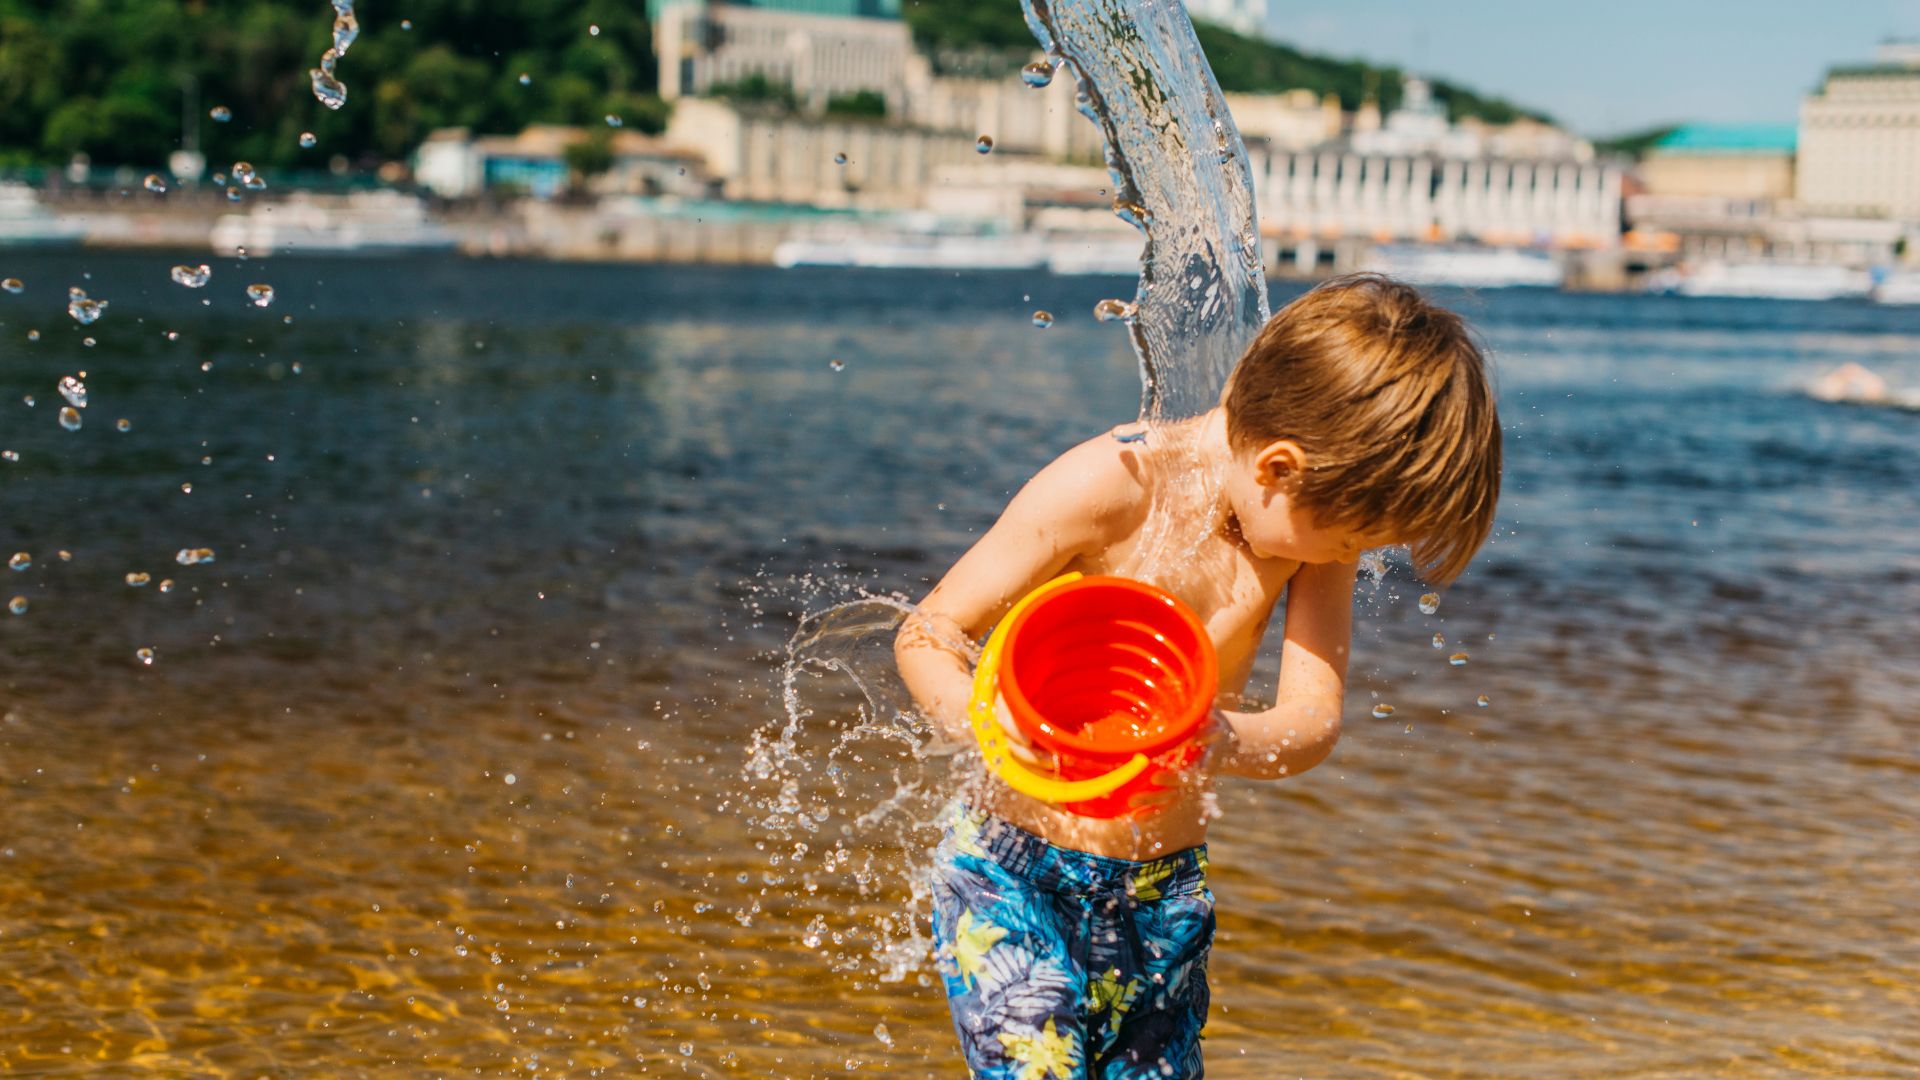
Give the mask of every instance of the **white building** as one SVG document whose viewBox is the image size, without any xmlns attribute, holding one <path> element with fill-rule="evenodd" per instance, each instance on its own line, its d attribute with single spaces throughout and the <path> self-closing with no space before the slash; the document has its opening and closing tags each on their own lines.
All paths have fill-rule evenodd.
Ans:
<svg viewBox="0 0 1920 1080">
<path fill-rule="evenodd" d="M 753 113 L 718 99 L 686 98 L 677 103 L 664 142 L 700 155 L 727 199 L 869 209 L 919 209 L 938 168 L 979 159 L 970 135 L 889 124 L 824 120 Z"/>
<path fill-rule="evenodd" d="M 722 4 L 686 3 L 663 7 L 654 28 L 656 52 L 659 59 L 659 95 L 669 100 L 706 93 L 714 87 L 758 76 L 772 84 L 791 88 L 803 110 L 816 114 L 822 112 L 831 98 L 869 91 L 885 98 L 890 116 L 904 113 L 906 77 L 914 52 L 908 26 L 898 19 L 854 17 Z"/>
<path fill-rule="evenodd" d="M 1608 249 L 1619 243 L 1624 169 L 1617 163 L 1550 159 L 1446 158 L 1430 154 L 1371 154 L 1344 147 L 1294 151 L 1250 147 L 1259 215 L 1264 226 L 1283 234 L 1329 240 L 1355 236 L 1379 242 L 1475 240 L 1482 243 Z"/>
<path fill-rule="evenodd" d="M 1883 45 L 1872 64 L 1831 68 L 1821 89 L 1802 102 L 1795 183 L 1797 199 L 1807 213 L 1920 221 L 1920 42 Z"/>
<path fill-rule="evenodd" d="M 1341 135 L 1346 120 L 1337 95 L 1329 93 L 1322 97 L 1309 90 L 1296 89 L 1277 94 L 1225 93 L 1224 98 L 1237 128 L 1244 139 L 1265 141 L 1275 147 L 1293 149 L 1313 147 L 1337 140 Z"/>
</svg>

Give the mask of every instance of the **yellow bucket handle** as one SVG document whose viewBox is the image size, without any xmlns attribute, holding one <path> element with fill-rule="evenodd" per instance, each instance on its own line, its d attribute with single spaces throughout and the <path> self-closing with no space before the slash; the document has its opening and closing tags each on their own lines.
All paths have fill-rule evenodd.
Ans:
<svg viewBox="0 0 1920 1080">
<path fill-rule="evenodd" d="M 1031 769 L 1015 758 L 1004 744 L 1005 736 L 995 716 L 1000 652 L 1006 635 L 995 630 L 984 647 L 977 663 L 969 712 L 970 722 L 988 767 L 1014 790 L 1045 801 L 1060 803 L 1084 801 L 1108 796 L 1143 773 L 1151 763 L 1145 755 L 1136 753 L 1131 759 L 1102 776 L 1069 782 Z M 1053 589 L 1079 579 L 1084 575 L 1071 571 L 1042 584 L 1013 605 L 998 627 L 1005 628 L 1031 603 Z"/>
</svg>

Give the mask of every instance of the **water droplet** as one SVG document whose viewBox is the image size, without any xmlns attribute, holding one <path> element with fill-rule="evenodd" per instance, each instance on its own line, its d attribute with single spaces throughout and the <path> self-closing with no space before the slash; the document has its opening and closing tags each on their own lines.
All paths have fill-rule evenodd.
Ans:
<svg viewBox="0 0 1920 1080">
<path fill-rule="evenodd" d="M 192 265 L 181 264 L 173 266 L 170 272 L 171 279 L 177 284 L 190 288 L 201 288 L 209 283 L 211 270 L 207 264 Z M 170 339 L 177 339 L 177 333 L 170 333 Z"/>
<path fill-rule="evenodd" d="M 532 81 L 530 74 L 523 71 L 518 77 L 518 81 L 521 86 L 530 86 Z"/>
<path fill-rule="evenodd" d="M 59 392 L 70 404 L 77 408 L 85 408 L 87 404 L 87 390 L 83 381 L 75 376 L 70 375 L 62 377 L 59 384 Z"/>
<path fill-rule="evenodd" d="M 178 342 L 180 335 L 177 331 L 167 331 L 165 334 L 166 339 L 170 342 Z"/>
<path fill-rule="evenodd" d="M 21 279 L 14 277 L 10 277 L 0 280 L 0 289 L 10 294 L 19 294 L 24 291 L 25 285 Z"/>
<path fill-rule="evenodd" d="M 90 336 L 87 336 L 82 339 L 83 346 L 89 348 L 95 347 L 97 343 L 96 339 Z"/>
<path fill-rule="evenodd" d="M 153 664 L 155 657 L 155 650 L 150 647 L 143 647 L 136 650 L 136 656 L 143 665 L 150 666 Z"/>
<path fill-rule="evenodd" d="M 893 1040 L 885 1022 L 881 1022 L 876 1024 L 873 1030 L 874 1037 L 884 1045 L 893 1046 Z"/>
<path fill-rule="evenodd" d="M 1382 719 L 1390 717 L 1396 712 L 1395 707 L 1389 704 L 1382 703 L 1374 706 L 1371 712 L 1372 716 L 1377 719 Z"/>
<path fill-rule="evenodd" d="M 1477 706 L 1484 708 L 1490 706 L 1490 698 L 1487 694 L 1482 694 L 1477 697 L 1476 702 Z"/>
<path fill-rule="evenodd" d="M 195 548 L 191 549 L 183 548 L 176 553 L 176 562 L 181 565 L 189 566 L 215 562 L 215 552 L 209 548 Z"/>
<path fill-rule="evenodd" d="M 829 361 L 829 366 L 832 371 L 837 372 L 844 370 L 846 365 L 844 361 L 836 358 Z"/>
<path fill-rule="evenodd" d="M 165 179 L 158 174 L 148 174 L 143 181 L 144 188 L 148 191 L 157 194 L 166 194 L 168 187 Z"/>
<path fill-rule="evenodd" d="M 614 128 L 618 128 L 622 126 L 623 122 L 622 118 L 614 114 L 606 114 L 605 119 L 607 126 Z"/>
<path fill-rule="evenodd" d="M 1035 327 L 1044 329 L 1050 327 L 1054 321 L 1054 317 L 1050 312 L 1043 310 L 1036 310 L 1033 314 L 1031 318 L 1032 323 Z"/>
<path fill-rule="evenodd" d="M 31 554 L 23 551 L 15 554 L 8 561 L 9 569 L 16 571 L 24 571 L 30 568 L 32 564 Z"/>
<path fill-rule="evenodd" d="M 274 290 L 271 285 L 258 283 L 247 286 L 246 294 L 254 306 L 264 308 L 271 304 L 274 298 Z"/>
<path fill-rule="evenodd" d="M 125 584 L 130 587 L 144 587 L 149 584 L 151 578 L 149 572 L 128 572 L 124 578 Z"/>
<path fill-rule="evenodd" d="M 1046 61 L 1034 61 L 1024 66 L 1021 71 L 1022 81 L 1028 86 L 1034 88 L 1042 88 L 1048 86 L 1052 82 L 1055 73 L 1052 64 Z"/>
<path fill-rule="evenodd" d="M 211 370 L 213 364 L 211 360 L 206 360 L 201 363 L 200 368 L 201 372 L 207 372 Z"/>
<path fill-rule="evenodd" d="M 1418 608 L 1424 614 L 1432 614 L 1436 613 L 1441 599 L 1437 593 L 1427 593 L 1419 597 Z"/>
<path fill-rule="evenodd" d="M 1465 666 L 1469 660 L 1469 654 L 1463 651 L 1451 654 L 1448 659 L 1449 664 L 1456 667 Z"/>
<path fill-rule="evenodd" d="M 182 492 L 190 494 L 193 490 L 193 486 L 191 482 L 183 482 L 181 486 Z"/>
<path fill-rule="evenodd" d="M 210 118 L 219 123 L 228 123 L 232 118 L 232 111 L 227 107 L 223 105 L 213 107 L 209 113 Z"/>
<path fill-rule="evenodd" d="M 35 397 L 31 394 L 23 395 L 23 403 L 28 407 L 35 407 L 36 403 Z"/>
<path fill-rule="evenodd" d="M 679 1052 L 684 1056 L 691 1056 L 694 1049 L 693 1044 L 689 1042 L 682 1042 L 679 1046 Z"/>
<path fill-rule="evenodd" d="M 317 68 L 310 70 L 310 75 L 313 95 L 322 105 L 331 110 L 338 110 L 344 105 L 348 88 L 329 71 Z"/>
<path fill-rule="evenodd" d="M 1109 435 L 1116 441 L 1123 443 L 1136 443 L 1145 441 L 1150 429 L 1147 423 L 1138 421 L 1130 423 L 1119 425 L 1110 430 Z"/>
<path fill-rule="evenodd" d="M 83 325 L 89 325 L 98 320 L 108 305 L 108 301 L 98 301 L 89 299 L 85 291 L 76 287 L 70 287 L 68 311 L 71 317 Z"/>
<path fill-rule="evenodd" d="M 349 6 L 346 10 L 338 10 L 332 29 L 333 51 L 343 57 L 360 34 L 358 19 Z"/>
<path fill-rule="evenodd" d="M 61 427 L 68 431 L 77 431 L 81 429 L 83 421 L 81 415 L 78 410 L 70 406 L 64 406 L 60 411 L 58 419 Z"/>
<path fill-rule="evenodd" d="M 3 459 L 10 463 L 17 463 L 20 459 L 18 452 L 11 449 L 0 450 L 0 459 Z"/>
<path fill-rule="evenodd" d="M 1137 305 L 1129 302 L 1116 299 L 1103 299 L 1095 305 L 1093 314 L 1097 321 L 1131 320 L 1137 312 Z"/>
<path fill-rule="evenodd" d="M 30 329 L 26 338 L 31 342 L 36 342 L 40 340 L 40 332 L 36 329 Z"/>
<path fill-rule="evenodd" d="M 158 591 L 164 594 L 173 591 L 174 583 L 172 579 L 163 579 L 158 586 Z"/>
<path fill-rule="evenodd" d="M 299 138 L 299 145 L 303 148 L 313 148 L 317 143 L 317 137 L 311 132 L 302 132 Z"/>
<path fill-rule="evenodd" d="M 1446 640 L 1443 634 L 1439 633 L 1432 634 L 1431 643 L 1432 648 L 1436 649 L 1445 648 Z"/>
<path fill-rule="evenodd" d="M 412 29 L 412 23 L 410 19 L 402 19 L 400 25 L 401 29 L 409 31 Z"/>
<path fill-rule="evenodd" d="M 1151 214 L 1144 206 L 1137 202 L 1122 199 L 1118 199 L 1113 202 L 1112 207 L 1114 214 L 1126 222 L 1138 228 L 1144 228 L 1151 220 Z"/>
<path fill-rule="evenodd" d="M 298 361 L 296 361 L 291 364 L 291 370 L 293 374 L 297 375 L 301 374 L 303 370 L 302 363 Z"/>
<path fill-rule="evenodd" d="M 982 134 L 976 139 L 975 146 L 976 151 L 981 154 L 986 154 L 991 152 L 994 147 L 994 141 L 990 135 Z"/>
<path fill-rule="evenodd" d="M 236 203 L 242 201 L 243 196 L 241 190 L 238 186 L 228 186 L 225 193 L 228 201 Z"/>
<path fill-rule="evenodd" d="M 129 432 L 132 426 L 130 420 L 124 418 L 116 420 L 116 429 L 122 433 Z"/>
<path fill-rule="evenodd" d="M 503 780 L 505 784 L 511 786 L 517 784 L 517 776 L 511 772 L 504 775 Z"/>
<path fill-rule="evenodd" d="M 28 599 L 23 596 L 15 596 L 9 601 L 8 608 L 12 615 L 19 616 L 27 613 L 30 606 Z"/>
<path fill-rule="evenodd" d="M 590 24 L 589 29 L 590 36 L 599 36 L 601 32 L 600 27 L 596 24 Z"/>
<path fill-rule="evenodd" d="M 235 182 L 248 190 L 264 190 L 267 185 L 250 163 L 243 161 L 235 163 L 232 168 L 232 177 Z"/>
<path fill-rule="evenodd" d="M 848 161 L 847 155 L 843 152 L 839 152 L 834 155 L 833 160 L 836 165 L 846 165 Z"/>
</svg>

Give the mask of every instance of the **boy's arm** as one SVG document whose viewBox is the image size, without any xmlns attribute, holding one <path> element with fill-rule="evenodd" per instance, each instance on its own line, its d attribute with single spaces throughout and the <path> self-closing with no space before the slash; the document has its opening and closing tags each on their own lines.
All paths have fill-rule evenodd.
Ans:
<svg viewBox="0 0 1920 1080">
<path fill-rule="evenodd" d="M 1222 713 L 1226 722 L 1213 771 L 1259 779 L 1274 779 L 1303 772 L 1326 759 L 1338 738 L 1351 638 L 1351 615 L 1358 562 L 1303 564 L 1288 584 L 1284 642 L 1276 706 L 1260 713 Z"/>
<path fill-rule="evenodd" d="M 971 739 L 966 710 L 973 683 L 971 660 L 975 644 L 1020 597 L 1061 572 L 1076 556 L 1103 548 L 1113 540 L 1142 500 L 1133 452 L 1103 434 L 1072 449 L 1041 470 L 1019 491 L 990 530 L 955 564 L 903 624 L 894 643 L 899 672 L 915 700 L 947 738 L 958 741 Z"/>
</svg>

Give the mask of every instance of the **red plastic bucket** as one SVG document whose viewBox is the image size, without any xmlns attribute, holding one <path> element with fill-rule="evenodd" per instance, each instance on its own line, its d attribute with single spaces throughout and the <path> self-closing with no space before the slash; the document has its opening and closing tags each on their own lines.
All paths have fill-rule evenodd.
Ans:
<svg viewBox="0 0 1920 1080">
<path fill-rule="evenodd" d="M 1157 759 L 1155 764 L 1176 769 L 1190 763 L 1196 750 L 1187 744 L 1206 721 L 1218 690 L 1218 663 L 1211 639 L 1195 613 L 1178 599 L 1154 586 L 1120 577 L 1088 576 L 1050 590 L 1014 617 L 1004 629 L 998 688 L 1016 725 L 1035 746 L 1058 754 L 1063 779 L 1084 779 L 1106 774 L 1138 754 Z M 1155 787 L 1151 769 L 1107 797 L 1064 805 L 1071 813 L 1110 818 L 1128 814 L 1132 797 Z"/>
</svg>

